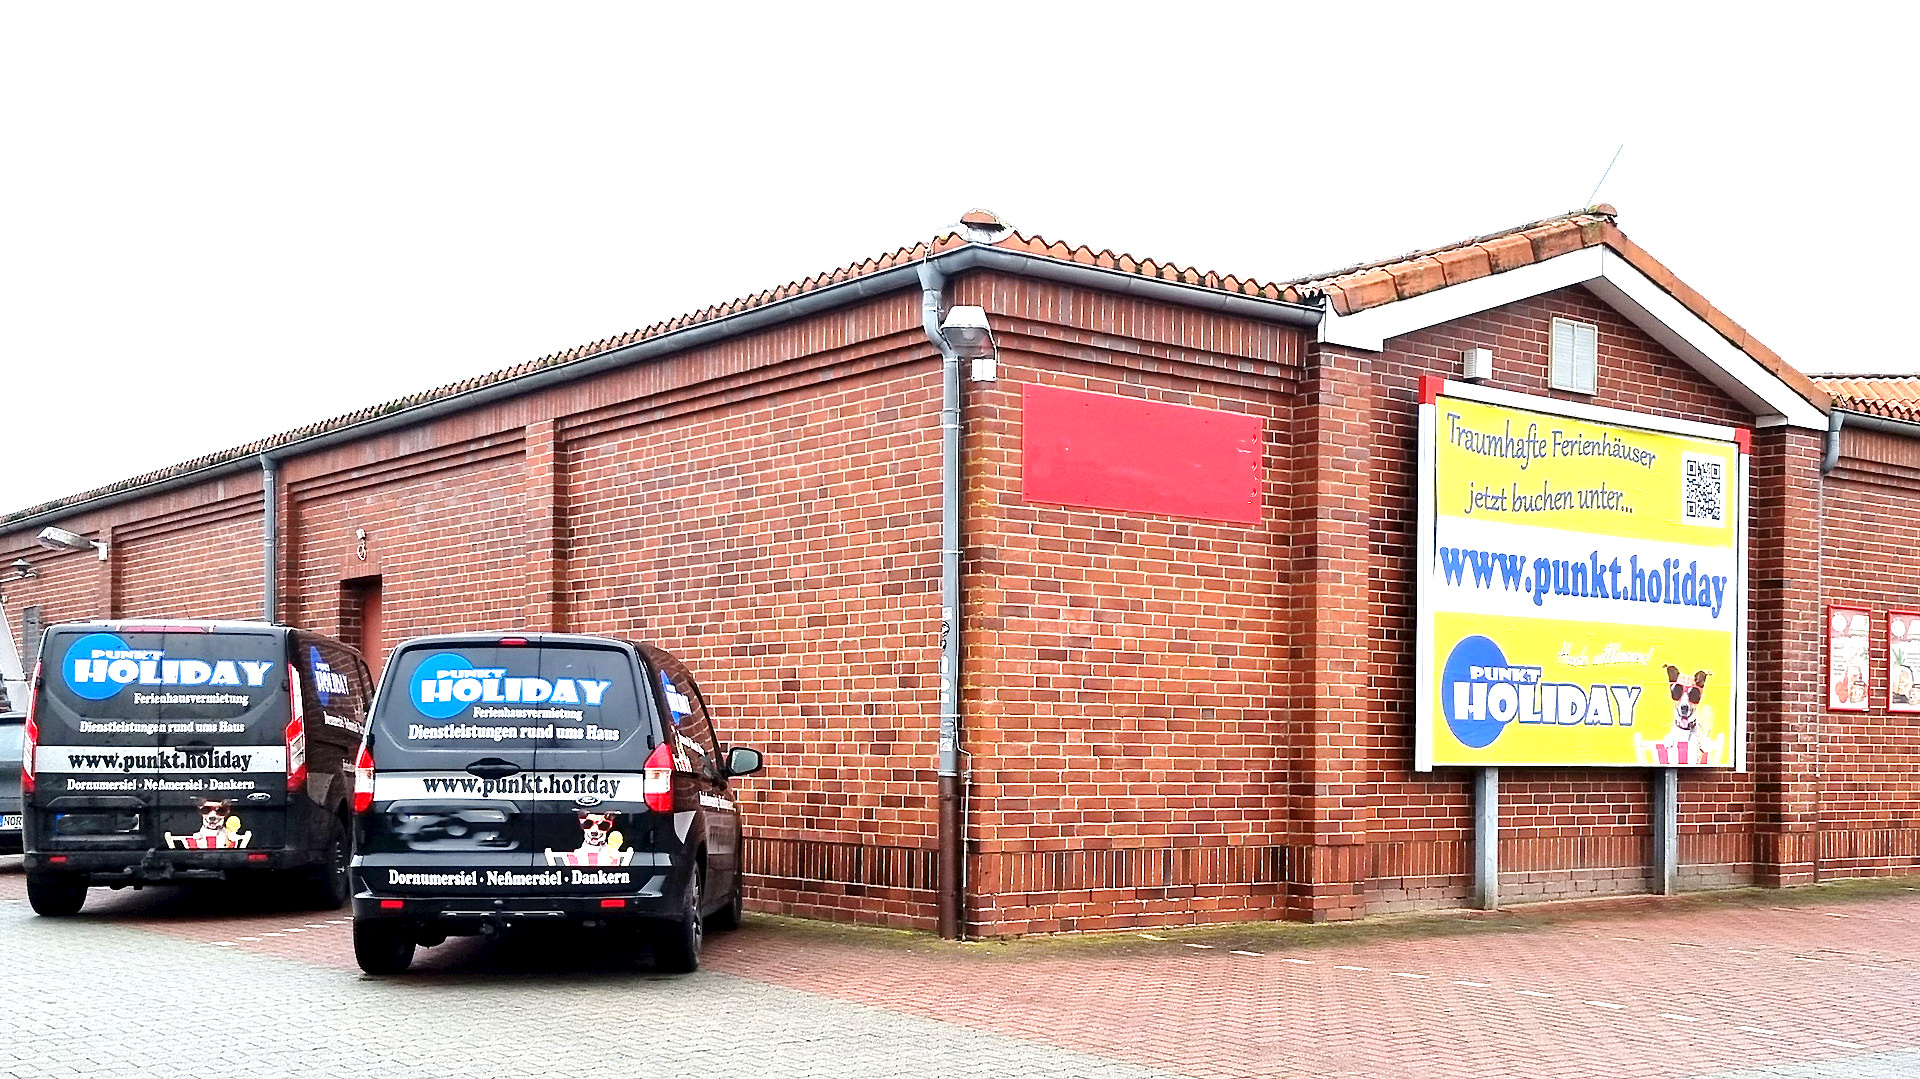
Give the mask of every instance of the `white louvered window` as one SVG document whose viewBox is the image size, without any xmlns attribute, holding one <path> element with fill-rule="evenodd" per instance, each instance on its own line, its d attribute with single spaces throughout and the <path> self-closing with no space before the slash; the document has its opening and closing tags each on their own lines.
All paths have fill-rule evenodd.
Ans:
<svg viewBox="0 0 1920 1079">
<path fill-rule="evenodd" d="M 1597 361 L 1597 326 L 1555 317 L 1551 325 L 1551 385 L 1553 389 L 1589 394 L 1596 393 Z"/>
</svg>

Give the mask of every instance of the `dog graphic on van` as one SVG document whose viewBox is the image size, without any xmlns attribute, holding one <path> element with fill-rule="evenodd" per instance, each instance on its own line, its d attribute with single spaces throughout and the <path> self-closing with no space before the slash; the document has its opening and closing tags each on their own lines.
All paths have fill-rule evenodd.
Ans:
<svg viewBox="0 0 1920 1079">
<path fill-rule="evenodd" d="M 615 811 L 595 812 L 583 809 L 575 811 L 582 831 L 582 841 L 580 846 L 570 851 L 545 850 L 547 865 L 584 866 L 625 866 L 631 863 L 633 851 L 618 849 L 624 845 L 624 838 L 615 826 L 619 813 Z"/>
<path fill-rule="evenodd" d="M 168 848 L 185 849 L 227 849 L 246 848 L 250 842 L 251 833 L 243 831 L 241 819 L 233 813 L 233 801 L 208 799 L 200 802 L 197 807 L 201 822 L 199 829 L 189 834 L 180 835 L 170 832 L 164 833 Z"/>
</svg>

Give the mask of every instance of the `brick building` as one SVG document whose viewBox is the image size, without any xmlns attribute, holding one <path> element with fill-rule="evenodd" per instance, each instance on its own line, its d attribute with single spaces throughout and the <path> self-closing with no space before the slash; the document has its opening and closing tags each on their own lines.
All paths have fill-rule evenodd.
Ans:
<svg viewBox="0 0 1920 1079">
<path fill-rule="evenodd" d="M 1678 878 L 1688 888 L 1910 871 L 1920 863 L 1920 721 L 1879 707 L 1847 716 L 1824 710 L 1822 604 L 1902 609 L 1920 557 L 1920 395 L 1913 380 L 1811 380 L 1767 349 L 1624 236 L 1604 206 L 1420 254 L 1290 284 L 1256 282 L 1022 236 L 978 213 L 937 240 L 654 326 L 0 518 L 0 566 L 24 557 L 35 575 L 5 583 L 10 611 L 45 622 L 100 616 L 278 617 L 362 643 L 371 660 L 416 633 L 514 627 L 614 633 L 652 640 L 686 657 L 714 696 L 727 735 L 769 751 L 768 772 L 748 781 L 750 904 L 761 910 L 931 927 L 941 886 L 936 756 L 940 728 L 942 367 L 922 301 L 984 308 L 997 345 L 997 378 L 964 388 L 961 670 L 965 931 L 981 935 L 1262 918 L 1329 919 L 1471 901 L 1473 805 L 1467 773 L 1412 771 L 1414 406 L 1421 375 L 1457 375 L 1463 349 L 1490 348 L 1496 388 L 1752 429 L 1748 772 L 1689 772 L 1678 781 Z M 1054 391 L 1099 394 L 1097 409 L 1185 406 L 1146 414 L 1250 431 L 1253 504 L 1209 510 L 1204 491 L 1133 489 L 1077 506 L 1031 497 L 1027 413 Z M 1650 783 L 1643 771 L 1535 769 L 1503 775 L 1500 864 L 1509 897 L 1647 891 L 1654 875 Z M 1591 395 L 1549 389 L 1549 324 L 1558 316 L 1597 328 L 1597 387 Z M 107 542 L 107 558 L 36 547 L 37 529 L 52 524 Z"/>
</svg>

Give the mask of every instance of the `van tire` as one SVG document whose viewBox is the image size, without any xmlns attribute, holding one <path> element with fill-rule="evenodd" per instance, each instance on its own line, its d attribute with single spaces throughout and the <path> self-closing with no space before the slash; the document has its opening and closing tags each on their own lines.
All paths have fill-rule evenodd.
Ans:
<svg viewBox="0 0 1920 1079">
<path fill-rule="evenodd" d="M 683 910 L 680 918 L 662 925 L 658 929 L 654 947 L 655 967 L 662 972 L 677 973 L 691 973 L 698 969 L 704 934 L 704 923 L 701 911 L 701 882 L 704 874 L 696 870 L 690 876 L 683 893 Z"/>
<path fill-rule="evenodd" d="M 712 930 L 725 932 L 739 929 L 743 923 L 744 914 L 743 885 L 742 875 L 736 870 L 729 899 L 726 905 L 715 911 L 706 923 L 706 927 Z"/>
<path fill-rule="evenodd" d="M 416 948 L 415 940 L 406 932 L 405 927 L 382 921 L 369 921 L 356 919 L 353 924 L 353 942 L 356 961 L 365 974 L 379 976 L 399 974 L 405 971 L 412 961 Z"/>
<path fill-rule="evenodd" d="M 350 896 L 349 868 L 352 855 L 351 831 L 340 817 L 332 817 L 320 864 L 311 871 L 306 883 L 306 902 L 311 909 L 338 910 Z"/>
<path fill-rule="evenodd" d="M 37 915 L 45 917 L 69 917 L 78 913 L 85 902 L 87 891 L 86 880 L 73 874 L 29 873 L 27 877 L 27 890 L 30 905 Z"/>
</svg>

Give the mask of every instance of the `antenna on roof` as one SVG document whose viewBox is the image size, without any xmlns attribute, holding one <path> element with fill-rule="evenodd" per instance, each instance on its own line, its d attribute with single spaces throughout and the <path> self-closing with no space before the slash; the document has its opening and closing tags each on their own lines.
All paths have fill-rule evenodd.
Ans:
<svg viewBox="0 0 1920 1079">
<path fill-rule="evenodd" d="M 1616 150 L 1595 186 L 1588 199 L 1583 205 L 1589 207 L 1594 205 L 1599 191 L 1605 180 L 1624 149 L 1624 142 Z"/>
</svg>

